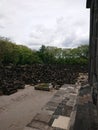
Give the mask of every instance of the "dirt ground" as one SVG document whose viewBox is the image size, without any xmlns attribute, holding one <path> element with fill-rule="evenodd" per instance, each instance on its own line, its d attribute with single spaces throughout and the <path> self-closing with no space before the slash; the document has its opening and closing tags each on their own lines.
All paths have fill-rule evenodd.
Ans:
<svg viewBox="0 0 98 130">
<path fill-rule="evenodd" d="M 0 96 L 0 130 L 23 130 L 24 128 L 33 118 L 41 109 L 52 97 L 56 92 L 56 90 L 54 91 L 49 92 L 43 91 L 33 90 L 35 89 L 31 86 L 25 86 L 27 87 L 23 90 L 20 90 L 16 93 L 9 96 Z"/>
</svg>

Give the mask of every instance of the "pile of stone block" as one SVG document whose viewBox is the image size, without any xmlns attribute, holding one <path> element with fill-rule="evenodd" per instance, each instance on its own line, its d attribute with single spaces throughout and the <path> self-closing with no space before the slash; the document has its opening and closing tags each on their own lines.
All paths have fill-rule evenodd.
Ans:
<svg viewBox="0 0 98 130">
<path fill-rule="evenodd" d="M 35 90 L 39 90 L 48 91 L 52 90 L 53 86 L 51 83 L 40 83 L 42 84 L 38 84 L 34 86 Z"/>
<path fill-rule="evenodd" d="M 14 86 L 13 82 L 9 81 L 5 82 L 7 81 L 4 81 L 2 87 L 3 94 L 8 95 L 12 94 L 16 92 L 17 92 L 17 87 Z"/>
<path fill-rule="evenodd" d="M 67 84 L 75 84 L 76 80 L 77 82 L 77 77 L 78 77 L 80 72 L 82 71 L 82 73 L 86 71 L 87 71 L 87 67 L 80 66 L 76 66 L 58 65 L 49 65 L 36 64 L 32 65 L 24 65 L 20 66 L 20 65 L 15 66 L 13 65 L 5 66 L 1 66 L 0 69 L 0 89 L 3 90 L 3 93 L 12 93 L 16 92 L 16 90 L 20 88 L 24 88 L 25 83 L 26 84 L 29 84 L 34 85 L 39 84 L 39 80 L 40 82 L 41 83 L 49 83 L 53 84 L 54 87 L 57 86 L 61 87 L 60 86 L 66 83 Z"/>
<path fill-rule="evenodd" d="M 1 92 L 6 95 L 9 95 L 14 93 L 17 92 L 18 89 L 23 89 L 25 85 L 23 81 L 20 79 L 22 78 L 18 79 L 18 75 L 16 73 L 14 66 L 5 66 L 4 68 L 3 66 L 1 70 L 0 68 L 1 71 L 0 80 L 1 78 L 0 83 Z"/>
<path fill-rule="evenodd" d="M 77 79 L 76 85 L 79 86 L 83 86 L 87 84 L 88 84 L 88 73 L 79 73 L 79 77 Z"/>
</svg>

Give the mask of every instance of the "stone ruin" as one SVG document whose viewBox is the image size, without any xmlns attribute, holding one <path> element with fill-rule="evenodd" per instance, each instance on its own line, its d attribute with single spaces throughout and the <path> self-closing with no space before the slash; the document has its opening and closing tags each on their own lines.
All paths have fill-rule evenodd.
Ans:
<svg viewBox="0 0 98 130">
<path fill-rule="evenodd" d="M 76 99 L 76 102 L 72 111 L 70 118 L 70 122 L 68 128 L 65 130 L 98 130 L 98 0 L 87 0 L 87 8 L 90 8 L 90 35 L 89 52 L 89 84 L 83 85 L 80 89 L 78 95 Z M 39 115 L 37 115 L 34 119 L 34 120 L 33 119 L 30 125 L 29 123 L 29 127 L 33 130 L 31 127 L 34 125 L 34 121 L 36 122 L 37 119 L 38 121 Z M 50 127 L 46 130 L 62 130 L 64 129 L 54 128 L 50 128 Z M 62 95 L 64 94 L 61 94 L 66 92 L 62 91 L 63 92 L 58 95 L 60 96 L 56 95 L 56 99 Z M 59 103 L 61 109 L 62 109 L 63 111 L 62 104 L 64 105 L 65 101 L 60 105 Z M 47 129 L 41 129 L 41 127 L 40 126 L 38 129 L 34 128 L 37 130 L 45 130 Z M 47 123 L 41 115 L 42 121 L 44 120 L 45 123 Z M 54 102 L 50 104 L 52 105 L 51 106 L 55 105 L 54 104 Z M 59 111 L 62 113 L 60 110 L 56 113 L 57 115 Z M 38 123 L 37 122 L 36 127 L 38 127 Z M 50 116 L 47 120 L 49 119 L 50 121 Z M 54 106 L 52 109 L 55 108 Z M 52 100 L 54 101 L 56 100 Z M 65 110 L 64 112 L 66 112 Z M 56 107 L 57 109 L 57 106 Z M 45 117 L 45 114 L 44 115 Z"/>
<path fill-rule="evenodd" d="M 81 72 L 86 73 L 87 73 L 87 66 L 81 66 L 81 67 L 77 65 L 78 66 L 70 66 L 50 65 L 40 65 L 36 64 L 38 65 L 34 65 L 30 66 L 28 65 L 20 66 L 16 66 L 12 65 L 8 66 L 1 66 L 0 69 L 0 90 L 4 92 L 2 93 L 5 94 L 9 95 L 13 93 L 17 92 L 18 89 L 22 89 L 24 88 L 26 84 L 35 85 L 41 83 L 51 83 L 55 86 L 56 85 L 60 86 L 66 83 L 67 84 L 75 84 L 77 80 L 77 78 Z"/>
<path fill-rule="evenodd" d="M 98 81 L 98 0 L 87 0 L 87 8 L 90 8 L 90 36 L 89 51 L 89 83 L 92 85 L 94 85 L 92 84 Z"/>
<path fill-rule="evenodd" d="M 90 38 L 89 42 L 90 40 L 89 47 L 89 83 L 91 88 L 92 86 L 92 93 L 93 101 L 94 101 L 96 97 L 96 106 L 97 104 L 98 87 L 98 0 L 87 0 L 87 8 L 90 8 Z"/>
</svg>

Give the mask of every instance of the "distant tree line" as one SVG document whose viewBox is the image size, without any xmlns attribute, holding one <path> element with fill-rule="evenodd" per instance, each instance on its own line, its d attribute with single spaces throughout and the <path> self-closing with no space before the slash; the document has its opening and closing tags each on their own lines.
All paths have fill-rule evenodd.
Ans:
<svg viewBox="0 0 98 130">
<path fill-rule="evenodd" d="M 47 47 L 43 45 L 41 47 L 38 51 L 34 50 L 31 49 L 25 46 L 21 45 L 17 45 L 9 40 L 4 38 L 0 38 L 0 63 L 3 64 L 7 65 L 10 64 L 21 65 L 30 64 L 28 65 L 35 64 L 72 64 L 70 65 L 76 64 L 87 65 L 88 63 L 88 45 L 82 45 L 76 48 L 70 49 L 63 49 L 55 47 L 51 47 L 49 46 Z"/>
</svg>

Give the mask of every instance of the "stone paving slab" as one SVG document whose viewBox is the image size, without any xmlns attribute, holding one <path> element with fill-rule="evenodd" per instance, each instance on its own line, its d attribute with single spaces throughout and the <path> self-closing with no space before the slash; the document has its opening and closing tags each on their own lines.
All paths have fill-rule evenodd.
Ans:
<svg viewBox="0 0 98 130">
<path fill-rule="evenodd" d="M 47 104 L 47 106 L 51 106 L 56 107 L 60 104 L 58 102 L 53 100 L 54 101 L 49 101 Z"/>
<path fill-rule="evenodd" d="M 62 128 L 63 129 L 67 129 L 69 122 L 70 118 L 69 117 L 61 116 L 60 116 L 56 119 L 55 119 L 52 125 L 52 127 Z"/>
<path fill-rule="evenodd" d="M 42 110 L 43 115 L 44 113 L 48 113 L 47 114 L 52 116 L 54 112 L 55 111 L 46 110 L 44 107 Z"/>
<path fill-rule="evenodd" d="M 25 127 L 25 129 L 23 130 L 40 130 L 38 129 L 29 127 Z"/>
<path fill-rule="evenodd" d="M 55 111 L 57 107 L 49 106 L 47 106 L 43 109 L 51 111 L 55 112 L 53 111 Z"/>
<path fill-rule="evenodd" d="M 35 128 L 39 130 L 47 130 L 49 126 L 48 125 L 48 124 L 38 121 L 32 120 L 30 124 L 27 125 L 28 127 Z"/>
<path fill-rule="evenodd" d="M 52 127 L 49 127 L 45 130 L 64 130 L 64 129 Z M 38 129 L 29 127 L 25 127 L 25 129 L 23 130 L 40 130 L 42 129 Z"/>
<path fill-rule="evenodd" d="M 64 129 L 52 127 L 50 127 L 46 130 L 64 130 Z"/>
<path fill-rule="evenodd" d="M 38 121 L 48 124 L 51 118 L 51 115 L 49 115 L 45 113 L 38 113 L 34 118 L 33 120 L 36 121 Z"/>
<path fill-rule="evenodd" d="M 76 96 L 73 97 L 69 100 L 67 101 L 66 105 L 72 107 L 74 106 L 76 100 Z"/>
</svg>

